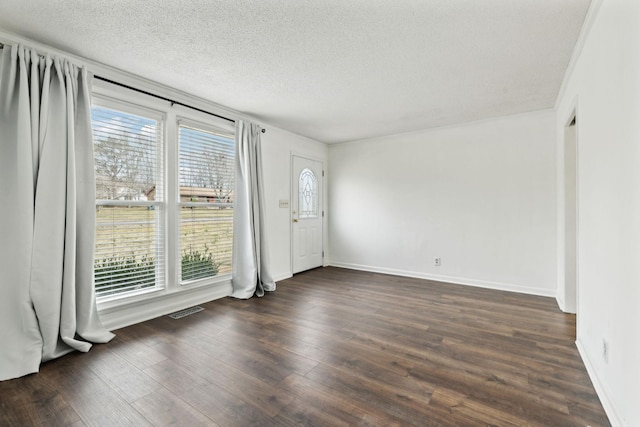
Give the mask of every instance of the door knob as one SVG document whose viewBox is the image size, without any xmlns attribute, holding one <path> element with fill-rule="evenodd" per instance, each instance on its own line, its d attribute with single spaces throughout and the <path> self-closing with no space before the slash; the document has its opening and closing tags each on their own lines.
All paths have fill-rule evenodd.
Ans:
<svg viewBox="0 0 640 427">
<path fill-rule="evenodd" d="M 298 222 L 298 219 L 293 219 L 293 222 L 296 223 Z"/>
</svg>

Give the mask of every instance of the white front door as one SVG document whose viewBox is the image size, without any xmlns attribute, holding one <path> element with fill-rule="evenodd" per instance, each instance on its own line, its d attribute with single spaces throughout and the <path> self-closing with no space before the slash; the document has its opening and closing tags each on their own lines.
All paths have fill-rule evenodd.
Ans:
<svg viewBox="0 0 640 427">
<path fill-rule="evenodd" d="M 293 155 L 292 160 L 292 205 L 291 209 L 292 219 L 292 269 L 294 274 L 303 271 L 322 266 L 323 262 L 323 168 L 322 162 Z"/>
</svg>

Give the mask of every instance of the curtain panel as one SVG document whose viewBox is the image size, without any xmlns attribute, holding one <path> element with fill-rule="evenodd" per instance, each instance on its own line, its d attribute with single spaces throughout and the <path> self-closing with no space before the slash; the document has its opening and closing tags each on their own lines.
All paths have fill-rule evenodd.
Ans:
<svg viewBox="0 0 640 427">
<path fill-rule="evenodd" d="M 270 272 L 265 221 L 265 198 L 264 194 L 260 139 L 261 129 L 258 125 L 239 120 L 236 123 L 236 185 L 234 213 L 233 251 L 232 274 L 232 297 L 246 299 L 255 295 L 261 297 L 265 291 L 275 291 L 276 285 Z"/>
<path fill-rule="evenodd" d="M 108 342 L 114 335 L 104 329 L 98 317 L 95 300 L 93 266 L 95 231 L 95 184 L 92 135 L 90 117 L 90 83 L 92 78 L 87 71 L 63 59 L 40 55 L 22 46 L 3 46 L 0 70 L 0 240 L 0 381 L 39 371 L 40 363 L 77 350 L 88 352 L 92 342 Z"/>
</svg>

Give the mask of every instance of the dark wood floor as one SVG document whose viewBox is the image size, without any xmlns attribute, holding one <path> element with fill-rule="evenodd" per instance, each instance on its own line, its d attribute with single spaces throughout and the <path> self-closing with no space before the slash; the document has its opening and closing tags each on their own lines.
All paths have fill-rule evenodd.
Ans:
<svg viewBox="0 0 640 427">
<path fill-rule="evenodd" d="M 119 330 L 113 342 L 95 346 L 89 354 L 76 353 L 43 365 L 39 374 L 0 383 L 0 426 L 164 425 L 277 426 L 301 425 L 534 426 L 608 426 L 608 421 L 574 345 L 575 316 L 560 313 L 553 299 L 326 267 L 305 273 L 279 283 L 277 292 L 249 300 L 224 299 L 204 304 L 205 311 L 177 320 L 164 317 Z"/>
</svg>

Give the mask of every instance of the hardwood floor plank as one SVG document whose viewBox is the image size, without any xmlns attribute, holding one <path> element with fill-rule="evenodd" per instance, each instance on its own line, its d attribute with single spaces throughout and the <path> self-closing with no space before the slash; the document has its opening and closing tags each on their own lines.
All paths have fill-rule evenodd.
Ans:
<svg viewBox="0 0 640 427">
<path fill-rule="evenodd" d="M 436 389 L 433 394 L 429 404 L 430 408 L 440 408 L 442 413 L 448 413 L 456 417 L 460 425 L 475 426 L 499 425 L 502 426 L 517 426 L 521 425 L 521 420 L 517 416 L 488 407 L 472 400 L 466 395 L 446 389 Z"/>
<path fill-rule="evenodd" d="M 0 425 L 4 426 L 19 425 L 44 426 L 59 425 L 71 425 L 75 423 L 81 423 L 80 417 L 64 398 L 55 384 L 51 384 L 47 375 L 32 374 L 20 379 L 0 382 Z M 47 369 L 55 369 L 52 363 Z"/>
<path fill-rule="evenodd" d="M 392 425 L 401 425 L 401 419 L 395 419 L 369 405 L 357 405 L 343 399 L 332 390 L 307 378 L 294 373 L 281 382 L 281 387 L 292 391 L 298 397 L 277 414 L 279 418 L 286 418 L 295 423 L 300 423 L 304 425 L 337 425 L 352 426 L 356 425 L 369 426 Z"/>
<path fill-rule="evenodd" d="M 0 383 L 0 426 L 62 425 L 69 426 L 113 425 L 310 426 L 367 425 L 455 427 L 498 426 L 579 426 L 606 427 L 610 425 L 575 346 L 575 316 L 560 312 L 554 299 L 338 268 L 319 268 L 279 282 L 277 292 L 246 300 L 227 298 L 200 305 L 206 310 L 177 320 L 165 316 L 116 331 L 117 337 L 111 343 L 95 346 L 89 354 L 75 353 L 43 365 L 39 374 Z"/>
<path fill-rule="evenodd" d="M 182 392 L 198 386 L 204 385 L 208 383 L 206 379 L 189 369 L 170 359 L 167 359 L 150 366 L 144 370 L 145 373 L 166 388 L 175 392 Z"/>
<path fill-rule="evenodd" d="M 52 373 L 50 377 L 64 398 L 80 416 L 83 422 L 90 426 L 146 426 L 150 425 L 142 415 L 136 410 L 116 391 L 89 369 L 91 354 L 82 354 L 74 360 Z"/>
<path fill-rule="evenodd" d="M 134 366 L 114 352 L 110 351 L 108 347 L 104 346 L 94 349 L 92 357 L 87 359 L 87 366 L 100 378 L 130 403 L 142 397 L 161 389 L 162 385 Z"/>
<path fill-rule="evenodd" d="M 128 338 L 126 332 L 123 334 L 117 334 L 113 341 L 108 344 L 109 350 L 120 356 L 131 364 L 140 369 L 144 369 L 147 367 L 166 359 L 166 357 L 158 353 L 151 347 L 134 338 Z"/>
<path fill-rule="evenodd" d="M 154 426 L 214 426 L 218 426 L 215 422 L 182 400 L 178 398 L 171 392 L 163 388 L 149 394 L 133 403 L 133 406 Z"/>
<path fill-rule="evenodd" d="M 397 386 L 386 386 L 366 377 L 350 374 L 349 370 L 338 369 L 324 364 L 320 364 L 305 376 L 310 379 L 325 386 L 333 389 L 347 401 L 359 404 L 368 404 L 372 405 L 393 417 L 399 418 L 409 424 L 421 426 L 429 417 L 429 412 L 427 408 L 433 388 L 427 386 L 423 394 L 416 396 L 399 390 Z"/>
<path fill-rule="evenodd" d="M 204 415 L 211 419 L 216 423 L 222 426 L 232 427 L 239 426 L 258 426 L 265 425 L 267 421 L 271 419 L 268 415 L 249 403 L 235 396 L 223 389 L 213 384 L 208 384 L 187 390 L 177 395 L 182 399 Z"/>
<path fill-rule="evenodd" d="M 172 345 L 168 344 L 158 345 L 160 351 L 170 355 L 172 363 L 181 368 L 176 370 L 177 375 L 184 369 L 204 382 L 203 386 L 212 385 L 225 390 L 239 399 L 250 403 L 270 416 L 274 415 L 281 408 L 290 402 L 293 398 L 291 394 L 280 388 L 264 382 L 247 372 L 239 370 L 216 359 L 215 355 L 190 346 L 190 344 L 179 343 Z M 196 382 L 192 387 L 181 387 L 171 389 L 177 394 L 188 392 L 199 386 Z M 172 379 L 171 382 L 178 382 L 178 379 Z M 154 367 L 147 370 L 155 369 Z"/>
<path fill-rule="evenodd" d="M 235 330 L 230 330 L 217 335 L 214 339 L 223 348 L 231 350 L 242 347 L 244 353 L 250 357 L 266 359 L 266 363 L 271 366 L 278 365 L 287 371 L 299 373 L 303 375 L 317 365 L 316 361 L 301 356 L 282 347 L 273 344 L 259 335 L 251 335 L 247 332 L 239 332 Z"/>
</svg>

